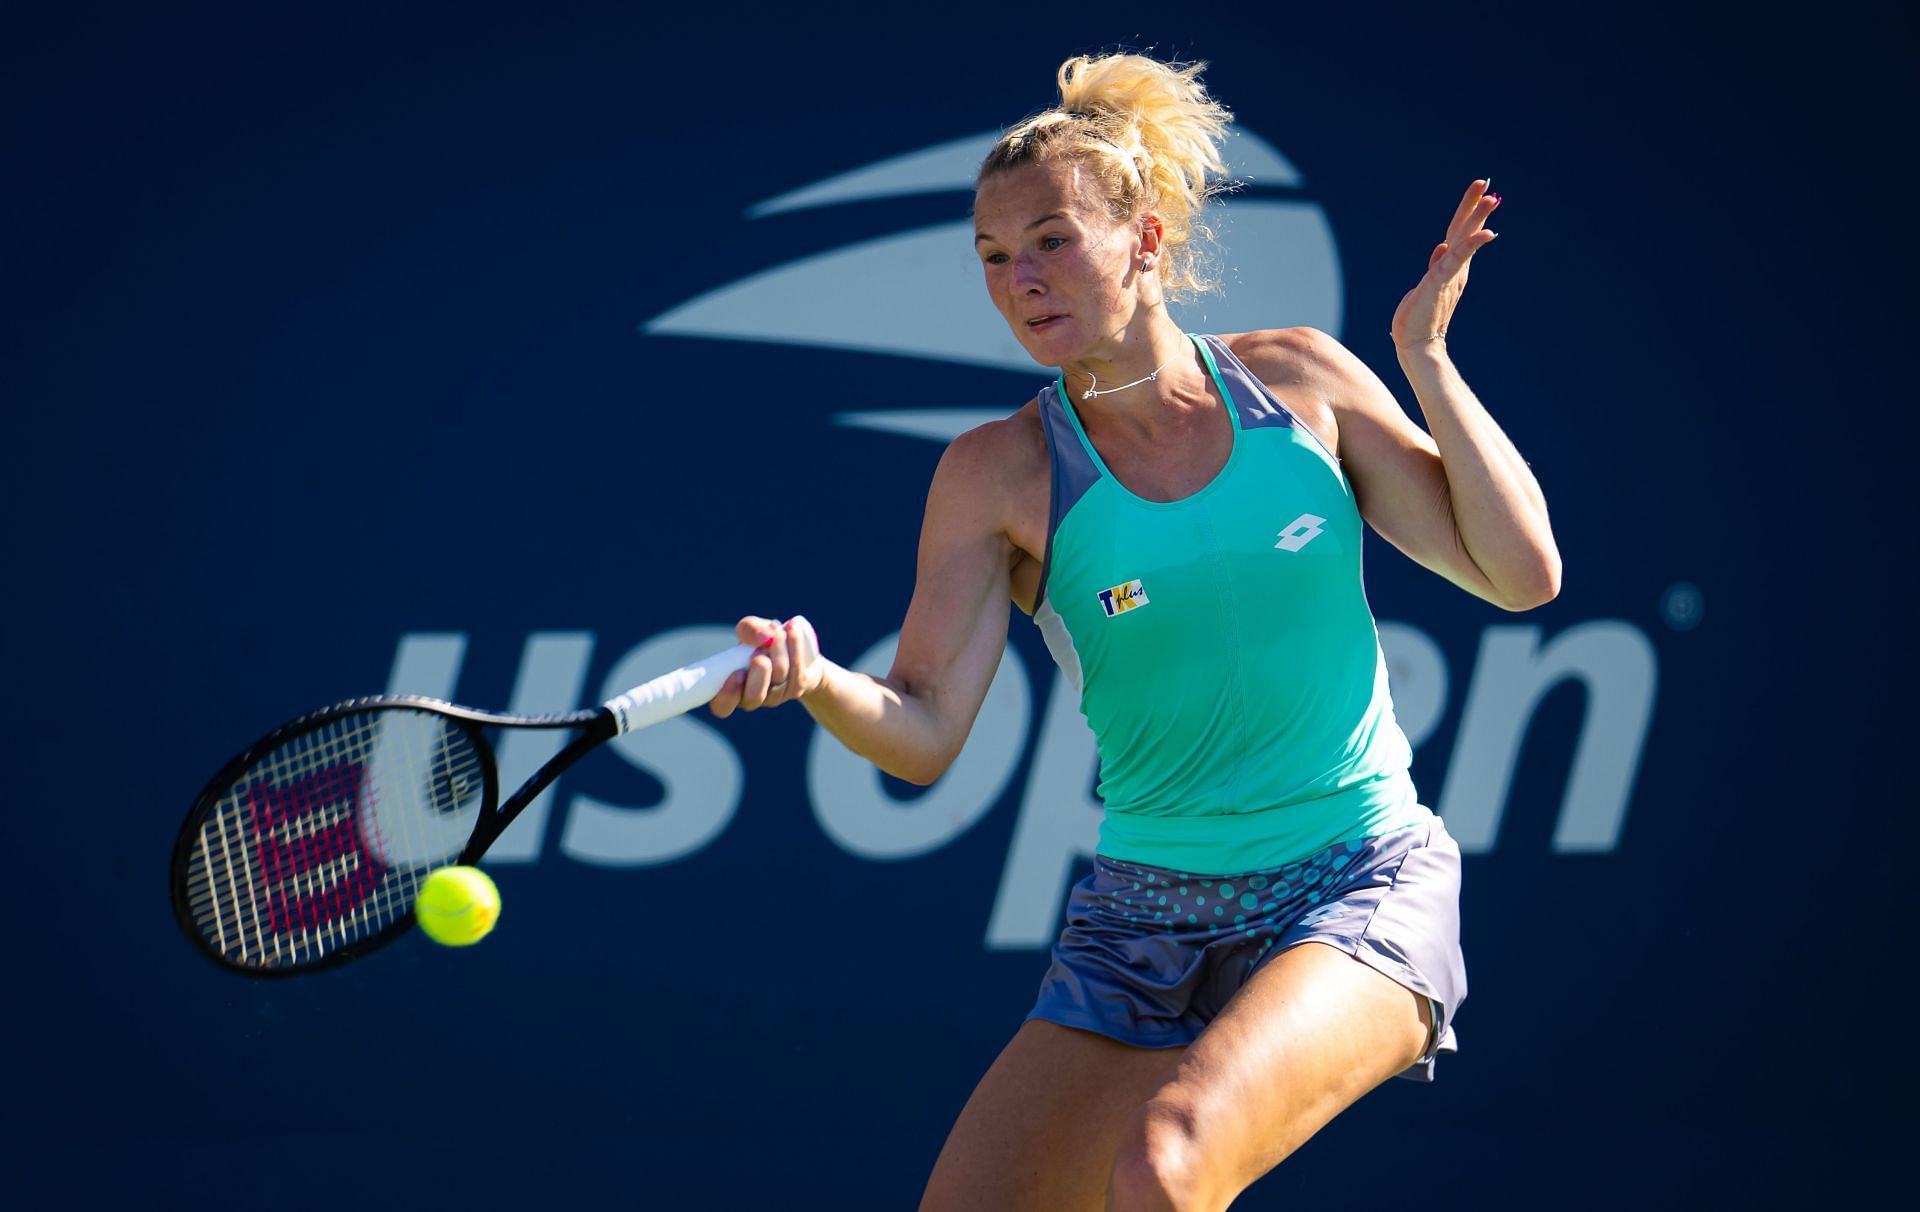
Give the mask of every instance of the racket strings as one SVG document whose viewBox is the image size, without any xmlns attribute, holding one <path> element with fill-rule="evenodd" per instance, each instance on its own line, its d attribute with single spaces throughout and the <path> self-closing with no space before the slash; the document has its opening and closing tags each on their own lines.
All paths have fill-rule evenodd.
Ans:
<svg viewBox="0 0 1920 1212">
<path fill-rule="evenodd" d="M 410 913 L 420 883 L 434 870 L 458 858 L 484 799 L 487 759 L 472 736 L 445 717 L 414 709 L 392 708 L 346 715 L 284 741 L 241 773 L 213 802 L 198 832 L 185 880 L 189 912 L 204 940 L 230 963 L 249 968 L 283 968 L 306 964 L 390 927 Z"/>
</svg>

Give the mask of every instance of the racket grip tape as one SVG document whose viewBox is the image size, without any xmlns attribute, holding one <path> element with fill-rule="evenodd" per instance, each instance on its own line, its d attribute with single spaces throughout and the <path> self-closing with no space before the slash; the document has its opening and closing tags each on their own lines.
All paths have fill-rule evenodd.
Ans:
<svg viewBox="0 0 1920 1212">
<path fill-rule="evenodd" d="M 741 644 L 652 679 L 623 693 L 602 705 L 614 715 L 617 736 L 629 733 L 706 704 L 714 698 L 727 678 L 747 666 L 751 658 L 761 647 Z"/>
</svg>

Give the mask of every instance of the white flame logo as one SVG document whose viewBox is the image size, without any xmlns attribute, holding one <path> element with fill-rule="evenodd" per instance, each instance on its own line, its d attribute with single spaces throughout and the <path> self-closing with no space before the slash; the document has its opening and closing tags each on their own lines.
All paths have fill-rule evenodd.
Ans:
<svg viewBox="0 0 1920 1212">
<path fill-rule="evenodd" d="M 770 268 L 714 289 L 643 323 L 646 333 L 802 345 L 1005 369 L 1031 377 L 1040 371 L 981 295 L 970 222 L 962 220 L 872 239 Z M 1340 261 L 1322 208 L 1310 201 L 1243 197 L 1219 201 L 1209 212 L 1226 270 L 1221 290 L 1171 310 L 1183 327 L 1219 332 L 1307 324 L 1338 336 L 1344 307 Z M 990 131 L 890 159 L 757 203 L 746 212 L 750 218 L 879 198 L 946 192 L 971 193 L 978 166 L 998 136 Z M 885 410 L 839 414 L 837 423 L 944 441 L 1007 410 Z M 1302 177 L 1276 149 L 1242 127 L 1229 140 L 1229 175 L 1252 185 L 1299 188 Z"/>
</svg>

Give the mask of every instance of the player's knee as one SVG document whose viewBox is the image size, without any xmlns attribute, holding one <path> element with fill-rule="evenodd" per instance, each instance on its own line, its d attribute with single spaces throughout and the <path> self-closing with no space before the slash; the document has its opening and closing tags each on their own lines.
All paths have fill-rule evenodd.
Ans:
<svg viewBox="0 0 1920 1212">
<path fill-rule="evenodd" d="M 1178 1097 L 1160 1096 L 1148 1101 L 1133 1118 L 1117 1147 L 1110 1182 L 1109 1209 L 1124 1212 L 1135 1209 L 1185 1209 L 1207 1206 L 1200 1201 L 1205 1176 L 1196 1115 L 1191 1105 Z"/>
</svg>

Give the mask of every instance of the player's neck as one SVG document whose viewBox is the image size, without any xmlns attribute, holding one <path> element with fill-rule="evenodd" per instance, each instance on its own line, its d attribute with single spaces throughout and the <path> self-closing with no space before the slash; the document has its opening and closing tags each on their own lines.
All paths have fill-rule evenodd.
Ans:
<svg viewBox="0 0 1920 1212">
<path fill-rule="evenodd" d="M 1127 416 L 1143 421 L 1170 406 L 1199 403 L 1208 398 L 1206 375 L 1189 338 L 1172 323 L 1163 310 L 1157 310 L 1138 337 L 1123 333 L 1113 348 L 1062 367 L 1064 383 L 1073 405 L 1085 417 L 1091 414 Z"/>
</svg>

